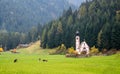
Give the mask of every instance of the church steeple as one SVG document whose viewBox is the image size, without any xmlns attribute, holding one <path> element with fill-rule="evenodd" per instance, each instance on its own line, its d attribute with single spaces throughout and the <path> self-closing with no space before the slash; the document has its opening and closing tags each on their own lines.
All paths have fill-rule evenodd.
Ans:
<svg viewBox="0 0 120 74">
<path fill-rule="evenodd" d="M 76 31 L 76 43 L 75 41 L 76 45 L 76 50 L 78 53 L 79 55 L 80 53 L 80 42 L 79 31 Z"/>
<path fill-rule="evenodd" d="M 76 31 L 76 36 L 79 36 L 79 31 Z"/>
</svg>

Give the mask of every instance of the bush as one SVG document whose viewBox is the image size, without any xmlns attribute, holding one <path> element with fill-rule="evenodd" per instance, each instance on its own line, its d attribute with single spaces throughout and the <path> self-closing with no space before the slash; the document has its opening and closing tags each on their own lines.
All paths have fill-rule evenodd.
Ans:
<svg viewBox="0 0 120 74">
<path fill-rule="evenodd" d="M 106 54 L 107 53 L 107 49 L 102 49 L 102 54 Z"/>
<path fill-rule="evenodd" d="M 55 52 L 51 52 L 50 54 L 52 55 L 57 54 L 65 54 L 66 52 L 66 46 L 64 44 L 60 44 L 62 45 L 57 47 Z"/>
<path fill-rule="evenodd" d="M 68 49 L 68 53 L 71 54 L 75 54 L 75 51 L 73 47 L 69 48 Z"/>
<path fill-rule="evenodd" d="M 11 50 L 12 53 L 16 53 L 16 49 L 12 49 L 14 50 Z"/>
<path fill-rule="evenodd" d="M 88 53 L 86 51 L 82 51 L 81 54 L 82 55 L 84 55 Z"/>
<path fill-rule="evenodd" d="M 90 54 L 95 55 L 97 55 L 99 52 L 98 48 L 97 48 L 94 46 L 93 46 L 90 51 Z"/>
<path fill-rule="evenodd" d="M 112 49 L 110 50 L 105 54 L 109 55 L 112 55 L 117 53 L 117 50 L 116 49 Z"/>
<path fill-rule="evenodd" d="M 3 52 L 3 48 L 0 48 L 0 52 Z"/>
</svg>

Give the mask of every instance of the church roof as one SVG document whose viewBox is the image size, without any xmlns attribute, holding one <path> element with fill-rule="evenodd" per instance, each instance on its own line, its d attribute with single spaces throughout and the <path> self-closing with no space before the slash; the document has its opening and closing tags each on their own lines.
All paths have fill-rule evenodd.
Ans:
<svg viewBox="0 0 120 74">
<path fill-rule="evenodd" d="M 81 47 L 85 47 L 89 48 L 88 44 L 84 41 L 81 43 Z"/>
</svg>

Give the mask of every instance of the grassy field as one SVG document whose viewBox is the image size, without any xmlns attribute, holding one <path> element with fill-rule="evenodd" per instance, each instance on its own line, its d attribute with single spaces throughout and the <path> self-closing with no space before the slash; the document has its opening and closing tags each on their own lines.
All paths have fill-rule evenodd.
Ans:
<svg viewBox="0 0 120 74">
<path fill-rule="evenodd" d="M 120 54 L 118 54 L 110 56 L 95 56 L 88 58 L 67 58 L 63 55 L 48 55 L 49 50 L 43 50 L 36 46 L 36 49 L 34 46 L 36 45 L 32 45 L 30 49 L 30 47 L 25 49 L 20 49 L 18 54 L 14 54 L 10 52 L 5 52 L 1 53 L 0 58 L 0 74 L 120 74 Z M 38 61 L 39 58 L 43 59 L 47 59 L 48 61 L 49 62 Z M 16 57 L 18 60 L 19 61 L 15 63 L 13 62 Z M 31 50 L 33 51 L 31 52 L 27 52 Z M 34 50 L 34 54 L 33 52 Z M 35 52 L 36 51 L 38 52 Z"/>
</svg>

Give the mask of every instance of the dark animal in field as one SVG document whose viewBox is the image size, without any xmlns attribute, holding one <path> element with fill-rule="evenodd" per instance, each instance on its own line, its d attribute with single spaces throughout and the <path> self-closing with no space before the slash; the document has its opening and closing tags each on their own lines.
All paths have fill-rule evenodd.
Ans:
<svg viewBox="0 0 120 74">
<path fill-rule="evenodd" d="M 41 58 L 37 59 L 40 61 L 41 61 Z"/>
<path fill-rule="evenodd" d="M 16 63 L 18 60 L 19 59 L 14 59 L 14 63 Z"/>
<path fill-rule="evenodd" d="M 48 60 L 43 59 L 42 61 L 44 62 L 48 62 Z"/>
</svg>

